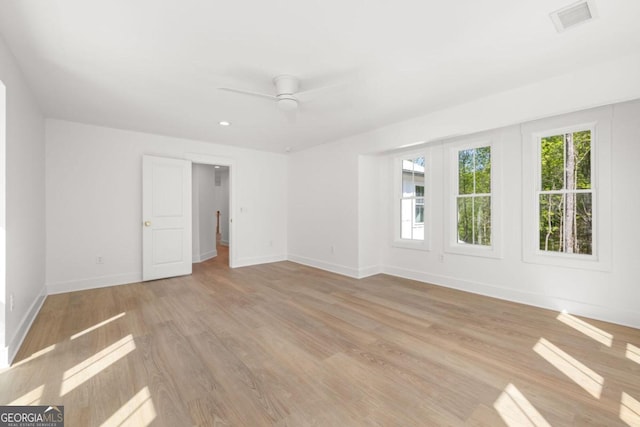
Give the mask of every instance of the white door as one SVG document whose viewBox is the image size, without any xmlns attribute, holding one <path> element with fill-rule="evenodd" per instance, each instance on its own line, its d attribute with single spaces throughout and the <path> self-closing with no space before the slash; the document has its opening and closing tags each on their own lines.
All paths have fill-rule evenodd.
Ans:
<svg viewBox="0 0 640 427">
<path fill-rule="evenodd" d="M 186 160 L 166 158 L 144 155 L 143 160 L 143 206 L 142 210 L 143 246 L 143 281 L 192 274 L 192 231 L 191 227 L 192 191 L 191 175 L 192 169 L 191 161 Z"/>
</svg>

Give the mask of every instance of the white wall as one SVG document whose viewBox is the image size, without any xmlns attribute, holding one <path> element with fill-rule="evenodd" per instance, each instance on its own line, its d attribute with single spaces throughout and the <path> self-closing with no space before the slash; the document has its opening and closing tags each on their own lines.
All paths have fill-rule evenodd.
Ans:
<svg viewBox="0 0 640 427">
<path fill-rule="evenodd" d="M 640 98 L 640 55 L 631 55 L 513 90 L 496 94 L 372 131 L 329 143 L 291 155 L 289 187 L 289 239 L 290 259 L 356 277 L 361 277 L 376 271 L 370 264 L 375 255 L 376 242 L 370 237 L 383 234 L 383 243 L 378 245 L 384 252 L 380 257 L 379 269 L 397 274 L 406 266 L 437 261 L 436 253 L 424 252 L 404 250 L 398 259 L 390 254 L 390 232 L 387 227 L 391 220 L 383 199 L 391 191 L 385 169 L 373 166 L 376 155 L 428 142 L 494 129 L 587 108 Z M 616 296 L 613 300 L 608 288 L 591 284 L 584 299 L 567 301 L 575 303 L 569 307 L 573 312 L 640 327 L 640 316 L 628 304 L 636 299 L 637 291 L 633 291 L 621 276 L 605 276 L 621 282 L 616 287 Z M 532 293 L 527 300 L 531 304 L 552 306 L 566 296 L 566 292 L 553 293 L 550 289 L 544 295 Z M 626 255 L 617 255 L 624 244 L 615 241 L 614 252 L 614 271 Z M 463 280 L 454 268 L 448 272 L 452 280 L 443 284 L 451 286 Z M 484 277 L 485 284 L 503 286 L 503 279 Z M 564 270 L 554 276 L 554 283 L 572 277 Z M 510 224 L 503 232 L 520 234 L 519 225 Z M 433 213 L 435 224 L 443 224 L 442 212 L 437 210 Z M 433 174 L 443 174 L 442 164 L 434 161 Z M 435 200 L 442 200 L 442 188 L 435 188 L 432 195 Z M 483 289 L 464 283 L 471 290 L 484 293 L 494 292 L 487 288 Z M 511 299 L 523 298 L 506 290 L 501 296 Z M 332 242 L 338 242 L 336 253 L 332 254 L 327 250 Z M 614 142 L 614 163 L 622 156 Z M 472 268 L 478 262 L 470 258 L 464 268 Z M 525 269 L 513 276 L 515 281 L 529 270 Z M 443 230 L 435 226 L 430 232 L 435 236 Z M 371 191 L 371 185 L 379 185 L 379 191 Z M 623 202 L 619 201 L 612 206 L 616 210 Z M 503 216 L 507 217 L 513 212 L 505 211 Z M 628 270 L 636 268 L 627 263 Z"/>
<path fill-rule="evenodd" d="M 382 245 L 385 241 L 384 236 L 386 225 L 381 228 L 382 222 L 381 217 L 383 213 L 379 202 L 380 194 L 380 186 L 383 178 L 380 173 L 382 164 L 380 156 L 362 155 L 358 159 L 358 187 L 359 191 L 358 204 L 358 260 L 359 264 L 357 277 L 366 277 L 380 272 Z"/>
<path fill-rule="evenodd" d="M 234 205 L 239 209 L 232 213 L 236 230 L 236 256 L 237 266 L 282 260 L 286 258 L 286 156 L 216 144 L 47 119 L 46 123 L 47 197 L 47 285 L 50 293 L 139 281 L 141 277 L 141 167 L 143 153 L 184 159 L 189 153 L 228 158 L 234 162 Z M 98 265 L 95 261 L 96 256 L 103 256 L 104 264 Z"/>
<path fill-rule="evenodd" d="M 192 259 L 193 263 L 199 262 L 200 246 L 200 234 L 199 225 L 200 221 L 199 216 L 200 216 L 199 203 L 199 181 L 197 171 L 197 164 L 193 164 L 192 167 Z"/>
<path fill-rule="evenodd" d="M 289 193 L 288 243 L 290 260 L 343 274 L 359 276 L 358 249 L 357 243 L 359 233 L 358 216 L 358 157 L 350 154 L 347 147 L 339 144 L 320 146 L 292 154 L 289 163 L 288 189 Z"/>
<path fill-rule="evenodd" d="M 3 267 L 0 276 L 0 365 L 6 365 L 14 356 L 45 297 L 45 189 L 44 120 L 35 100 L 23 79 L 12 55 L 0 38 L 0 79 L 6 87 L 6 137 L 0 148 L 0 242 Z M 8 306 L 11 294 L 15 300 L 13 312 Z"/>
<path fill-rule="evenodd" d="M 216 235 L 215 231 L 216 221 L 215 213 L 216 209 L 214 183 L 215 185 L 215 170 L 213 165 L 197 164 L 193 163 L 192 180 L 193 193 L 192 202 L 192 219 L 193 235 L 192 250 L 193 262 L 201 262 L 217 256 L 216 245 Z"/>
</svg>

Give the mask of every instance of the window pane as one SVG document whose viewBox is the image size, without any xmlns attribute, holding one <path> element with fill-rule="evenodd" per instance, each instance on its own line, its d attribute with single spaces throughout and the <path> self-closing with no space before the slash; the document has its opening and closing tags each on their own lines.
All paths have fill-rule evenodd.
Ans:
<svg viewBox="0 0 640 427">
<path fill-rule="evenodd" d="M 415 185 L 413 181 L 413 172 L 408 172 L 403 170 L 402 177 L 402 197 L 411 197 L 415 195 Z"/>
<path fill-rule="evenodd" d="M 540 195 L 540 249 L 546 251 L 580 254 L 592 254 L 592 232 L 593 228 L 592 215 L 592 193 L 567 193 L 566 195 L 552 194 L 546 194 Z"/>
<path fill-rule="evenodd" d="M 457 209 L 458 213 L 457 218 L 458 240 L 459 243 L 466 243 L 473 244 L 473 197 L 457 197 Z"/>
<path fill-rule="evenodd" d="M 418 224 L 414 224 L 413 229 L 413 237 L 412 235 L 413 240 L 424 240 L 424 225 L 425 224 L 422 223 Z"/>
<path fill-rule="evenodd" d="M 415 189 L 415 193 L 417 197 L 423 197 L 424 195 L 424 186 L 422 185 L 416 185 Z"/>
<path fill-rule="evenodd" d="M 556 135 L 547 137 L 541 139 L 541 189 L 544 191 L 563 189 L 564 185 L 564 135 Z"/>
<path fill-rule="evenodd" d="M 562 228 L 564 216 L 564 197 L 560 194 L 541 194 L 539 197 L 539 208 L 540 212 L 539 225 L 540 230 L 539 243 L 539 248 L 544 251 L 563 252 L 564 245 L 563 240 Z"/>
<path fill-rule="evenodd" d="M 574 164 L 576 180 L 576 189 L 591 189 L 591 130 L 587 130 L 573 133 L 573 137 L 575 161 Z"/>
<path fill-rule="evenodd" d="M 475 149 L 475 194 L 485 194 L 491 192 L 491 150 L 489 146 L 485 147 L 482 147 Z"/>
<path fill-rule="evenodd" d="M 575 195 L 575 240 L 574 253 L 587 254 L 592 254 L 592 232 L 593 228 L 592 215 L 592 193 L 580 193 Z"/>
<path fill-rule="evenodd" d="M 458 176 L 459 194 L 473 194 L 474 190 L 474 175 L 473 171 L 474 155 L 474 149 L 469 149 L 467 150 L 462 150 L 458 152 Z"/>
<path fill-rule="evenodd" d="M 474 244 L 490 246 L 491 244 L 491 204 L 489 196 L 472 197 L 473 202 L 474 222 Z"/>
<path fill-rule="evenodd" d="M 412 173 L 414 169 L 414 159 L 403 159 L 402 162 L 402 167 L 404 173 L 404 171 Z"/>
<path fill-rule="evenodd" d="M 400 235 L 401 239 L 412 239 L 412 218 L 414 213 L 413 206 L 413 199 L 402 199 L 400 208 L 401 210 L 401 231 Z"/>
<path fill-rule="evenodd" d="M 422 196 L 424 193 L 424 182 L 425 184 L 424 172 L 420 171 L 414 171 L 414 184 L 415 186 L 414 191 L 416 196 L 421 196 L 417 192 L 419 186 L 422 190 Z M 418 165 L 415 166 L 418 167 Z"/>
</svg>

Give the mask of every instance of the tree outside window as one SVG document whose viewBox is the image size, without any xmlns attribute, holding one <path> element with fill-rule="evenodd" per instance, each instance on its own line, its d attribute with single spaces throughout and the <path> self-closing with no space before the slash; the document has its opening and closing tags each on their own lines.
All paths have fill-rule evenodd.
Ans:
<svg viewBox="0 0 640 427">
<path fill-rule="evenodd" d="M 416 199 L 415 214 L 415 224 L 424 224 L 424 185 L 416 185 L 415 188 Z"/>
<path fill-rule="evenodd" d="M 480 147 L 458 150 L 458 189 L 456 197 L 457 215 L 457 240 L 459 244 L 491 246 L 491 146 Z"/>
<path fill-rule="evenodd" d="M 592 177 L 592 130 L 582 130 L 580 131 L 563 133 L 540 138 L 540 176 L 538 196 L 539 220 L 539 249 L 543 251 L 573 254 L 584 254 L 591 255 L 593 251 L 593 200 Z"/>
</svg>

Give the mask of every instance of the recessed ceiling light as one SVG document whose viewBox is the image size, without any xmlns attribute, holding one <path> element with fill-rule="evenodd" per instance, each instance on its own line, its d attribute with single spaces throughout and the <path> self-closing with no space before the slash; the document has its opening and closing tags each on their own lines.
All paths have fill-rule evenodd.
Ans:
<svg viewBox="0 0 640 427">
<path fill-rule="evenodd" d="M 228 121 L 220 121 L 219 124 L 221 126 L 229 126 L 232 124 Z"/>
<path fill-rule="evenodd" d="M 221 167 L 218 165 L 214 165 L 215 170 L 216 169 L 219 169 Z"/>
</svg>

